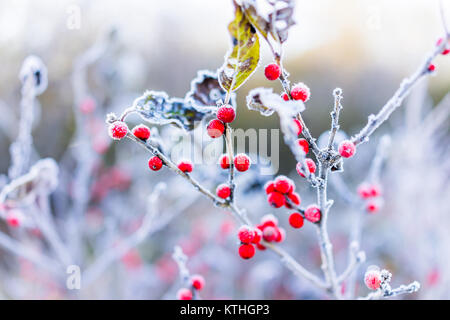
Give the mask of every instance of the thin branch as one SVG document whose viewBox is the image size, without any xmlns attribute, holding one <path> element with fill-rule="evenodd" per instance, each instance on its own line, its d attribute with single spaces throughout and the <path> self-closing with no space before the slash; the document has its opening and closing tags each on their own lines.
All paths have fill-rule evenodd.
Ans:
<svg viewBox="0 0 450 320">
<path fill-rule="evenodd" d="M 234 202 L 234 193 L 235 189 L 234 176 L 235 171 L 234 164 L 234 154 L 233 145 L 232 132 L 232 128 L 229 124 L 225 124 L 225 133 L 226 149 L 229 159 L 229 166 L 230 164 L 229 173 L 229 177 L 228 181 L 231 192 L 230 193 L 230 202 Z"/>
<path fill-rule="evenodd" d="M 335 136 L 340 127 L 339 124 L 339 119 L 340 111 L 342 110 L 341 99 L 343 98 L 342 93 L 342 89 L 338 88 L 337 88 L 333 91 L 334 101 L 334 108 L 333 110 L 330 114 L 332 119 L 330 132 L 327 150 L 330 152 L 333 148 L 333 144 L 334 142 Z"/>
<path fill-rule="evenodd" d="M 352 142 L 357 145 L 367 142 L 370 136 L 380 125 L 386 121 L 389 117 L 402 103 L 404 99 L 423 76 L 429 74 L 428 68 L 434 58 L 442 52 L 447 44 L 447 43 L 450 38 L 450 34 L 447 33 L 447 37 L 443 40 L 441 44 L 435 47 L 431 53 L 411 76 L 405 79 L 401 82 L 400 86 L 394 94 L 376 115 L 371 114 L 368 118 L 368 122 L 364 128 L 352 138 Z"/>
</svg>

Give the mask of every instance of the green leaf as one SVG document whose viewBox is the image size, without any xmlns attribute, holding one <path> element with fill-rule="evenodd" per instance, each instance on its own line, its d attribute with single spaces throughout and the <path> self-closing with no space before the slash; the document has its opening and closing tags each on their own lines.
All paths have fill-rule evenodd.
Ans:
<svg viewBox="0 0 450 320">
<path fill-rule="evenodd" d="M 219 81 L 222 88 L 228 92 L 237 90 L 251 75 L 255 71 L 259 61 L 260 55 L 260 46 L 258 36 L 256 31 L 239 6 L 236 6 L 235 15 L 235 19 L 230 23 L 228 27 L 232 40 L 232 48 L 225 58 L 225 63 L 219 71 Z"/>
</svg>

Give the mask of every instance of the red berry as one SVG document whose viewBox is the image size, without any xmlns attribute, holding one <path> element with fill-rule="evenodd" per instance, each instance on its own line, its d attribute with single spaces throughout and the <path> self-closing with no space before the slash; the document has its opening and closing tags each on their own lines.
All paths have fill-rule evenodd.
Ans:
<svg viewBox="0 0 450 320">
<path fill-rule="evenodd" d="M 311 159 L 310 158 L 306 158 L 305 161 L 307 166 L 310 173 L 315 173 L 316 171 L 316 166 L 315 162 Z M 305 177 L 301 170 L 302 166 L 301 162 L 297 163 L 296 168 L 297 172 L 301 177 Z"/>
<path fill-rule="evenodd" d="M 192 291 L 186 288 L 182 288 L 178 290 L 177 295 L 177 299 L 180 300 L 192 300 L 193 296 Z"/>
<path fill-rule="evenodd" d="M 264 215 L 261 219 L 261 223 L 262 229 L 263 229 L 268 226 L 271 226 L 276 227 L 278 224 L 278 220 L 275 216 L 271 214 L 266 214 L 268 215 Z"/>
<path fill-rule="evenodd" d="M 193 168 L 193 165 L 191 161 L 189 160 L 183 160 L 179 162 L 178 167 L 180 170 L 186 173 L 188 173 L 192 172 Z"/>
<path fill-rule="evenodd" d="M 212 138 L 217 138 L 223 135 L 225 128 L 223 122 L 217 119 L 215 119 L 210 121 L 207 127 L 207 131 L 208 135 Z"/>
<path fill-rule="evenodd" d="M 448 43 L 441 53 L 442 55 L 446 55 L 450 53 L 450 49 L 448 45 Z M 444 38 L 439 38 L 436 44 L 436 46 L 438 46 L 442 43 L 443 39 Z"/>
<path fill-rule="evenodd" d="M 296 129 L 297 135 L 298 136 L 302 133 L 303 129 L 301 122 L 297 119 L 294 119 L 293 121 Z"/>
<path fill-rule="evenodd" d="M 268 242 L 274 241 L 277 237 L 277 231 L 276 227 L 268 226 L 264 228 L 263 233 L 263 239 Z"/>
<path fill-rule="evenodd" d="M 266 247 L 259 243 L 255 245 L 257 246 L 256 247 L 260 250 L 262 251 L 267 249 L 266 248 Z"/>
<path fill-rule="evenodd" d="M 280 193 L 276 192 L 273 192 L 268 195 L 268 199 L 267 199 L 270 205 L 275 208 L 279 208 L 283 206 L 284 205 L 286 201 L 284 195 Z"/>
<path fill-rule="evenodd" d="M 239 247 L 239 255 L 244 259 L 249 259 L 253 257 L 255 253 L 255 249 L 253 245 L 251 244 L 244 244 Z"/>
<path fill-rule="evenodd" d="M 254 244 L 258 244 L 261 241 L 262 237 L 262 231 L 259 229 L 255 229 L 254 232 L 254 236 L 252 240 L 253 245 Z"/>
<path fill-rule="evenodd" d="M 309 145 L 306 139 L 305 139 L 302 138 L 297 140 L 297 144 L 302 148 L 306 155 L 309 151 Z"/>
<path fill-rule="evenodd" d="M 119 140 L 126 136 L 128 129 L 127 124 L 121 121 L 115 121 L 114 123 L 110 124 L 109 129 L 109 134 L 112 139 Z"/>
<path fill-rule="evenodd" d="M 381 189 L 379 185 L 374 184 L 369 187 L 370 195 L 373 197 L 377 197 L 381 195 Z"/>
<path fill-rule="evenodd" d="M 356 147 L 353 142 L 352 142 L 348 140 L 344 140 L 339 144 L 338 151 L 341 156 L 345 158 L 349 158 L 353 156 L 355 154 L 356 148 Z"/>
<path fill-rule="evenodd" d="M 272 64 L 268 64 L 265 68 L 265 75 L 267 79 L 271 81 L 275 80 L 279 78 L 281 74 L 281 70 L 280 66 L 274 63 L 270 63 Z"/>
<path fill-rule="evenodd" d="M 301 198 L 300 197 L 297 193 L 293 192 L 289 194 L 288 195 L 288 199 L 294 204 L 298 206 L 299 206 L 301 202 Z M 290 207 L 286 201 L 286 203 L 288 208 Z"/>
<path fill-rule="evenodd" d="M 305 211 L 305 218 L 309 221 L 315 223 L 321 220 L 321 212 L 319 208 L 315 205 L 310 205 Z"/>
<path fill-rule="evenodd" d="M 230 163 L 229 156 L 225 154 L 223 154 L 220 158 L 220 165 L 222 169 L 229 169 L 230 167 Z"/>
<path fill-rule="evenodd" d="M 282 93 L 281 96 L 283 100 L 288 101 L 290 100 L 288 95 L 286 94 L 288 93 Z"/>
<path fill-rule="evenodd" d="M 426 69 L 430 72 L 434 72 L 436 68 L 437 67 L 433 64 L 429 64 L 428 69 Z"/>
<path fill-rule="evenodd" d="M 255 236 L 255 232 L 249 227 L 247 226 L 243 226 L 239 228 L 238 233 L 238 237 L 242 243 L 249 244 L 247 243 L 252 243 L 253 240 Z"/>
<path fill-rule="evenodd" d="M 300 100 L 304 102 L 306 102 L 310 97 L 310 90 L 308 86 L 307 86 L 303 83 L 298 83 L 293 87 L 291 91 L 291 95 L 294 100 Z"/>
<path fill-rule="evenodd" d="M 161 169 L 163 165 L 163 163 L 161 159 L 159 157 L 155 156 L 151 158 L 150 158 L 148 162 L 149 168 L 154 171 L 157 171 Z"/>
<path fill-rule="evenodd" d="M 146 140 L 150 137 L 150 130 L 147 126 L 140 124 L 142 125 L 135 126 L 132 130 L 133 135 L 137 138 L 145 141 Z"/>
<path fill-rule="evenodd" d="M 359 185 L 357 189 L 357 192 L 360 197 L 364 199 L 370 198 L 372 196 L 371 194 L 370 185 L 366 183 L 363 183 Z"/>
<path fill-rule="evenodd" d="M 381 276 L 379 272 L 377 271 L 370 271 L 366 272 L 364 277 L 364 281 L 366 285 L 369 289 L 376 290 L 380 287 L 381 283 Z"/>
<path fill-rule="evenodd" d="M 205 284 L 205 280 L 203 276 L 199 275 L 193 275 L 190 280 L 191 282 L 192 287 L 196 289 L 197 290 L 202 290 Z"/>
<path fill-rule="evenodd" d="M 275 185 L 273 181 L 269 181 L 265 184 L 264 188 L 267 195 L 268 194 L 275 191 Z"/>
<path fill-rule="evenodd" d="M 241 153 L 241 154 L 236 155 L 234 159 L 234 165 L 237 171 L 244 172 L 248 170 L 251 164 L 251 161 L 249 157 L 245 154 Z"/>
<path fill-rule="evenodd" d="M 292 187 L 292 185 L 286 176 L 279 176 L 275 179 L 274 183 L 275 191 L 276 191 L 282 194 L 287 194 Z"/>
<path fill-rule="evenodd" d="M 6 221 L 9 226 L 15 228 L 20 226 L 21 225 L 22 217 L 21 212 L 14 210 L 12 210 L 7 214 Z"/>
<path fill-rule="evenodd" d="M 275 242 L 283 242 L 285 240 L 286 236 L 286 232 L 283 228 L 279 228 L 277 233 L 277 238 L 276 236 Z"/>
<path fill-rule="evenodd" d="M 223 105 L 220 107 L 219 108 L 217 112 L 217 119 L 225 123 L 230 123 L 234 121 L 236 116 L 236 114 L 234 108 L 230 105 L 226 104 L 228 105 Z"/>
<path fill-rule="evenodd" d="M 379 208 L 379 205 L 374 201 L 369 201 L 366 206 L 366 210 L 370 213 L 374 214 L 374 213 L 378 212 Z"/>
<path fill-rule="evenodd" d="M 296 212 L 294 213 L 292 213 L 289 217 L 289 223 L 292 227 L 297 229 L 302 227 L 304 223 L 304 220 L 301 214 Z"/>
<path fill-rule="evenodd" d="M 231 194 L 231 190 L 229 186 L 225 184 L 222 184 L 217 187 L 216 192 L 217 196 L 223 199 L 227 199 Z"/>
</svg>

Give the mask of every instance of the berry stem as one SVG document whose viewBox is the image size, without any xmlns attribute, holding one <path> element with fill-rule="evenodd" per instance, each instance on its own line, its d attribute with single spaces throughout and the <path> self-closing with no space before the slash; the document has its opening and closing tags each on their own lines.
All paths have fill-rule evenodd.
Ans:
<svg viewBox="0 0 450 320">
<path fill-rule="evenodd" d="M 333 145 L 335 138 L 335 136 L 340 127 L 339 124 L 339 118 L 340 112 L 343 108 L 341 104 L 341 99 L 343 98 L 342 94 L 342 90 L 340 88 L 336 88 L 333 92 L 334 100 L 334 108 L 332 112 L 330 113 L 332 121 L 331 122 L 331 126 L 328 144 L 327 150 L 330 152 L 333 150 Z"/>
<path fill-rule="evenodd" d="M 234 156 L 233 144 L 232 133 L 232 128 L 229 124 L 225 124 L 225 135 L 226 149 L 229 159 L 230 164 L 229 173 L 229 186 L 231 191 L 230 195 L 230 199 L 229 202 L 233 203 L 234 199 L 235 184 L 234 179 L 234 160 L 233 162 Z"/>
</svg>

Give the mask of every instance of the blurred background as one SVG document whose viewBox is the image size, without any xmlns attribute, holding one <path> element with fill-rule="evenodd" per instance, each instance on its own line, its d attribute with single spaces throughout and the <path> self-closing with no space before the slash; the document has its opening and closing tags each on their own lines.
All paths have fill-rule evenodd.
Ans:
<svg viewBox="0 0 450 320">
<path fill-rule="evenodd" d="M 33 159 L 52 157 L 59 165 L 59 186 L 49 201 L 59 235 L 67 245 L 72 237 L 80 237 L 76 261 L 84 270 L 112 245 L 133 232 L 150 206 L 148 196 L 158 191 L 157 182 L 165 181 L 166 188 L 159 202 L 160 214 L 168 220 L 121 258 L 122 264 L 113 263 L 94 277 L 97 284 L 76 292 L 66 290 L 63 283 L 26 260 L 8 261 L 12 250 L 2 250 L 3 264 L 0 289 L 4 298 L 174 298 L 177 287 L 177 268 L 170 256 L 174 245 L 182 245 L 189 258 L 191 272 L 204 274 L 208 285 L 201 297 L 213 299 L 230 298 L 258 299 L 262 298 L 291 299 L 326 298 L 302 280 L 291 281 L 292 276 L 270 252 L 258 252 L 255 260 L 243 262 L 237 255 L 236 226 L 229 215 L 188 191 L 188 186 L 168 172 L 148 173 L 144 151 L 128 142 L 110 144 L 104 123 L 105 114 L 112 111 L 119 113 L 147 89 L 165 91 L 172 97 L 184 97 L 199 69 L 217 70 L 222 64 L 230 43 L 227 27 L 233 16 L 232 1 L 193 0 L 147 1 L 130 0 L 68 1 L 0 0 L 0 154 L 0 172 L 6 174 L 11 164 L 9 149 L 19 132 L 21 85 L 18 75 L 24 59 L 31 54 L 39 56 L 48 68 L 48 88 L 38 99 L 33 114 Z M 371 141 L 358 149 L 358 159 L 349 160 L 343 175 L 351 192 L 364 180 L 381 135 L 391 134 L 391 147 L 380 178 L 384 189 L 384 205 L 377 215 L 368 215 L 337 199 L 329 222 L 339 271 L 343 271 L 348 257 L 348 237 L 353 215 L 364 215 L 364 238 L 361 243 L 369 262 L 391 270 L 398 285 L 417 279 L 424 285 L 418 294 L 401 298 L 450 298 L 450 273 L 446 267 L 450 261 L 449 210 L 448 110 L 450 101 L 444 99 L 450 88 L 450 58 L 438 55 L 435 74 L 415 88 L 410 99 L 380 129 Z M 438 1 L 416 0 L 303 1 L 296 0 L 295 25 L 290 29 L 283 60 L 292 82 L 305 82 L 312 93 L 303 117 L 316 138 L 329 128 L 333 88 L 341 87 L 344 95 L 341 128 L 350 136 L 366 124 L 368 114 L 377 112 L 392 95 L 404 77 L 413 73 L 443 32 Z M 309 269 L 320 272 L 314 230 L 310 225 L 300 231 L 289 229 L 286 209 L 275 213 L 265 201 L 263 192 L 251 188 L 265 183 L 254 171 L 247 180 L 242 176 L 241 204 L 258 203 L 247 210 L 255 221 L 265 214 L 274 212 L 288 231 L 286 248 Z M 265 79 L 262 66 L 271 62 L 270 49 L 262 44 L 261 66 L 237 93 L 238 116 L 234 128 L 279 128 L 278 116 L 264 117 L 245 108 L 245 97 L 252 88 L 263 86 L 281 92 L 280 83 L 270 83 Z M 280 138 L 280 173 L 293 176 L 306 204 L 314 199 L 314 194 L 295 172 L 295 160 Z M 45 240 L 36 245 L 33 236 L 4 225 L 2 232 L 46 254 L 50 244 Z M 225 176 L 216 177 L 214 167 L 208 167 L 197 177 L 206 179 L 211 188 Z M 86 178 L 76 169 L 87 163 L 82 157 L 86 143 L 95 151 L 90 158 Z M 87 120 L 79 107 L 89 97 L 97 107 Z M 77 63 L 93 48 L 101 53 L 77 70 Z M 77 205 L 76 181 L 87 193 L 82 205 Z M 162 137 L 176 134 L 161 127 Z M 81 74 L 84 82 L 81 89 L 76 74 Z M 70 233 L 71 228 L 82 228 L 83 232 Z M 367 293 L 366 287 L 357 287 L 358 293 Z M 332 190 L 330 196 L 339 199 L 339 193 Z M 363 267 L 356 280 L 362 283 Z M 75 210 L 82 213 L 74 218 Z"/>
</svg>

